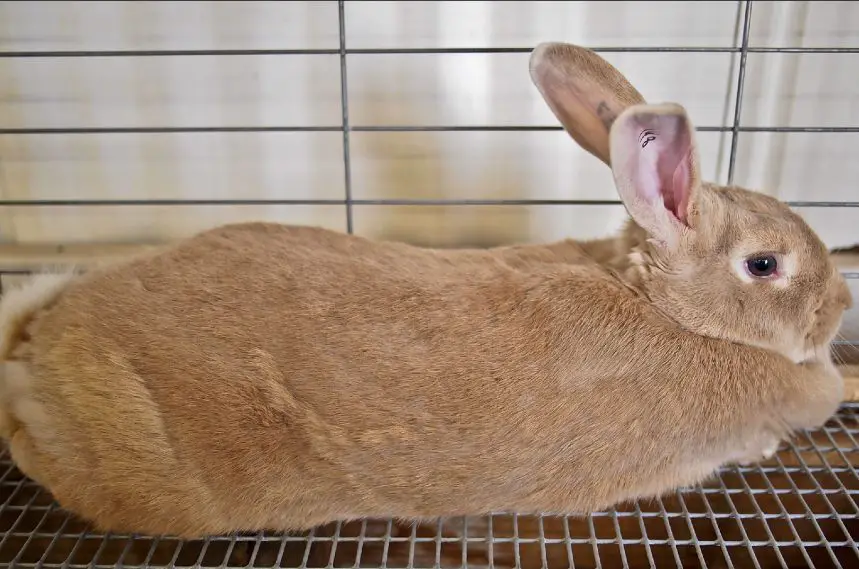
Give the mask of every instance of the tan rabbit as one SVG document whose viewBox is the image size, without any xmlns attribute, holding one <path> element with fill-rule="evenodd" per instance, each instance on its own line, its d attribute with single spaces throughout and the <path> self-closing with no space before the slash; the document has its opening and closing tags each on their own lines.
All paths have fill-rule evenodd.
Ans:
<svg viewBox="0 0 859 569">
<path fill-rule="evenodd" d="M 81 275 L 47 275 L 5 296 L 0 303 L 0 419 L 14 459 L 22 471 L 50 490 L 60 504 L 104 530 L 194 536 L 240 531 L 304 529 L 335 520 L 382 517 L 417 520 L 500 511 L 582 513 L 702 481 L 724 463 L 759 459 L 795 429 L 819 426 L 841 402 L 842 380 L 830 361 L 829 345 L 852 298 L 815 233 L 785 205 L 765 195 L 701 182 L 694 132 L 683 108 L 675 104 L 648 105 L 610 64 L 586 49 L 547 43 L 532 53 L 531 76 L 573 138 L 612 167 L 618 192 L 633 220 L 618 239 L 587 244 L 444 251 L 371 240 L 321 229 L 262 223 L 235 224 L 208 231 L 169 248 Z"/>
</svg>

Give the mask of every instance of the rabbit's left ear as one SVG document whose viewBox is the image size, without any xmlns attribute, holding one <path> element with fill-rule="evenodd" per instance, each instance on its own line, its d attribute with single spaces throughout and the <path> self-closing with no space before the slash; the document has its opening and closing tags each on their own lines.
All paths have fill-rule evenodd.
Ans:
<svg viewBox="0 0 859 569">
<path fill-rule="evenodd" d="M 654 105 L 637 105 L 627 108 L 613 123 L 610 134 L 610 150 L 612 170 L 618 193 L 631 217 L 654 239 L 669 246 L 675 243 L 684 232 L 694 229 L 698 218 L 698 195 L 701 183 L 699 160 L 693 127 L 683 106 L 670 103 Z"/>
<path fill-rule="evenodd" d="M 568 134 L 583 148 L 610 166 L 609 147 L 609 131 L 612 123 L 620 113 L 631 105 L 645 103 L 644 98 L 617 69 L 593 51 L 576 45 L 555 42 L 539 44 L 531 54 L 529 64 L 532 80 L 551 110 L 559 120 Z"/>
</svg>

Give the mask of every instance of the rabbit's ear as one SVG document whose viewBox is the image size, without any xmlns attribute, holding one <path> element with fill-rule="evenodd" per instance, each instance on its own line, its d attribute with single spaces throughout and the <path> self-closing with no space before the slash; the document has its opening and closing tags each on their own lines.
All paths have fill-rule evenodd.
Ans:
<svg viewBox="0 0 859 569">
<path fill-rule="evenodd" d="M 610 166 L 609 143 L 609 132 L 612 124 L 618 115 L 629 106 L 644 103 L 644 99 L 619 71 L 594 52 L 585 48 L 565 43 L 542 43 L 535 48 L 530 57 L 529 67 L 532 80 L 548 105 L 568 133 L 580 146 Z"/>
<path fill-rule="evenodd" d="M 697 201 L 700 185 L 700 167 L 693 126 L 684 108 L 678 104 L 668 103 L 656 105 L 639 105 L 628 108 L 615 120 L 610 133 L 610 147 L 614 180 L 621 199 L 632 218 L 654 239 L 670 246 L 685 232 L 696 227 L 699 209 Z"/>
</svg>

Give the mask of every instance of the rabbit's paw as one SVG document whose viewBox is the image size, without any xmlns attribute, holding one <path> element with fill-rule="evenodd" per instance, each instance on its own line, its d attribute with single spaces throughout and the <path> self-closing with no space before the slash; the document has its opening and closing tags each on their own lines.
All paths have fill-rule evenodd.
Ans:
<svg viewBox="0 0 859 569">
<path fill-rule="evenodd" d="M 740 453 L 738 463 L 742 466 L 749 466 L 759 462 L 768 460 L 774 457 L 777 452 L 780 445 L 781 441 L 778 437 L 771 433 L 766 433 L 747 441 Z"/>
</svg>

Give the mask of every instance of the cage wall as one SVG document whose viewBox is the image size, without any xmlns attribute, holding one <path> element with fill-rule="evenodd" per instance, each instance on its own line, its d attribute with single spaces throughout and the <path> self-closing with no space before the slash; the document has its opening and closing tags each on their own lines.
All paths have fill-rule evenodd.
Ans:
<svg viewBox="0 0 859 569">
<path fill-rule="evenodd" d="M 528 76 L 528 54 L 538 42 L 560 40 L 593 47 L 623 72 L 648 100 L 682 102 L 698 127 L 704 175 L 712 181 L 744 185 L 790 201 L 832 248 L 859 244 L 856 147 L 859 132 L 859 3 L 826 1 L 676 2 L 409 1 L 171 2 L 0 2 L 0 271 L 6 284 L 43 259 L 57 260 L 72 251 L 122 250 L 179 238 L 222 223 L 251 219 L 317 225 L 373 237 L 447 248 L 607 236 L 625 219 L 608 170 L 563 133 Z M 96 536 L 52 509 L 49 500 L 0 457 L 0 561 L 26 567 L 131 564 L 190 566 L 260 565 L 299 566 L 403 566 L 463 561 L 494 566 L 851 566 L 859 561 L 857 546 L 857 407 L 849 404 L 828 428 L 784 449 L 774 463 L 724 473 L 714 486 L 654 504 L 598 514 L 583 521 L 508 517 L 410 529 L 387 522 L 327 527 L 309 537 L 243 536 L 190 544 Z M 859 309 L 852 310 L 843 326 L 846 356 L 859 354 Z M 859 299 L 859 269 L 847 266 L 852 291 Z"/>
<path fill-rule="evenodd" d="M 0 2 L 0 154 L 4 205 L 0 237 L 11 242 L 150 241 L 172 238 L 225 221 L 258 216 L 346 229 L 343 103 L 347 103 L 350 190 L 355 233 L 450 245 L 477 239 L 494 242 L 602 235 L 617 227 L 625 215 L 619 205 L 564 205 L 564 201 L 616 201 L 609 171 L 566 137 L 528 78 L 528 51 L 539 41 L 559 39 L 598 48 L 651 100 L 682 101 L 699 128 L 705 175 L 716 181 L 728 181 L 740 68 L 744 3 L 722 2 L 344 2 L 342 57 L 338 2 Z M 858 172 L 852 150 L 859 137 L 859 87 L 854 80 L 859 10 L 853 2 L 757 2 L 750 23 L 733 180 L 796 202 L 851 201 Z M 831 246 L 853 244 L 857 219 L 854 208 L 801 208 Z M 382 205 L 387 200 L 466 200 L 518 200 L 520 204 L 455 207 Z M 65 205 L 75 201 L 132 201 L 143 205 Z M 215 205 L 226 200 L 255 201 L 250 204 Z M 174 207 L 176 199 L 207 202 Z M 39 208 L 26 205 L 35 200 L 49 203 Z"/>
</svg>

